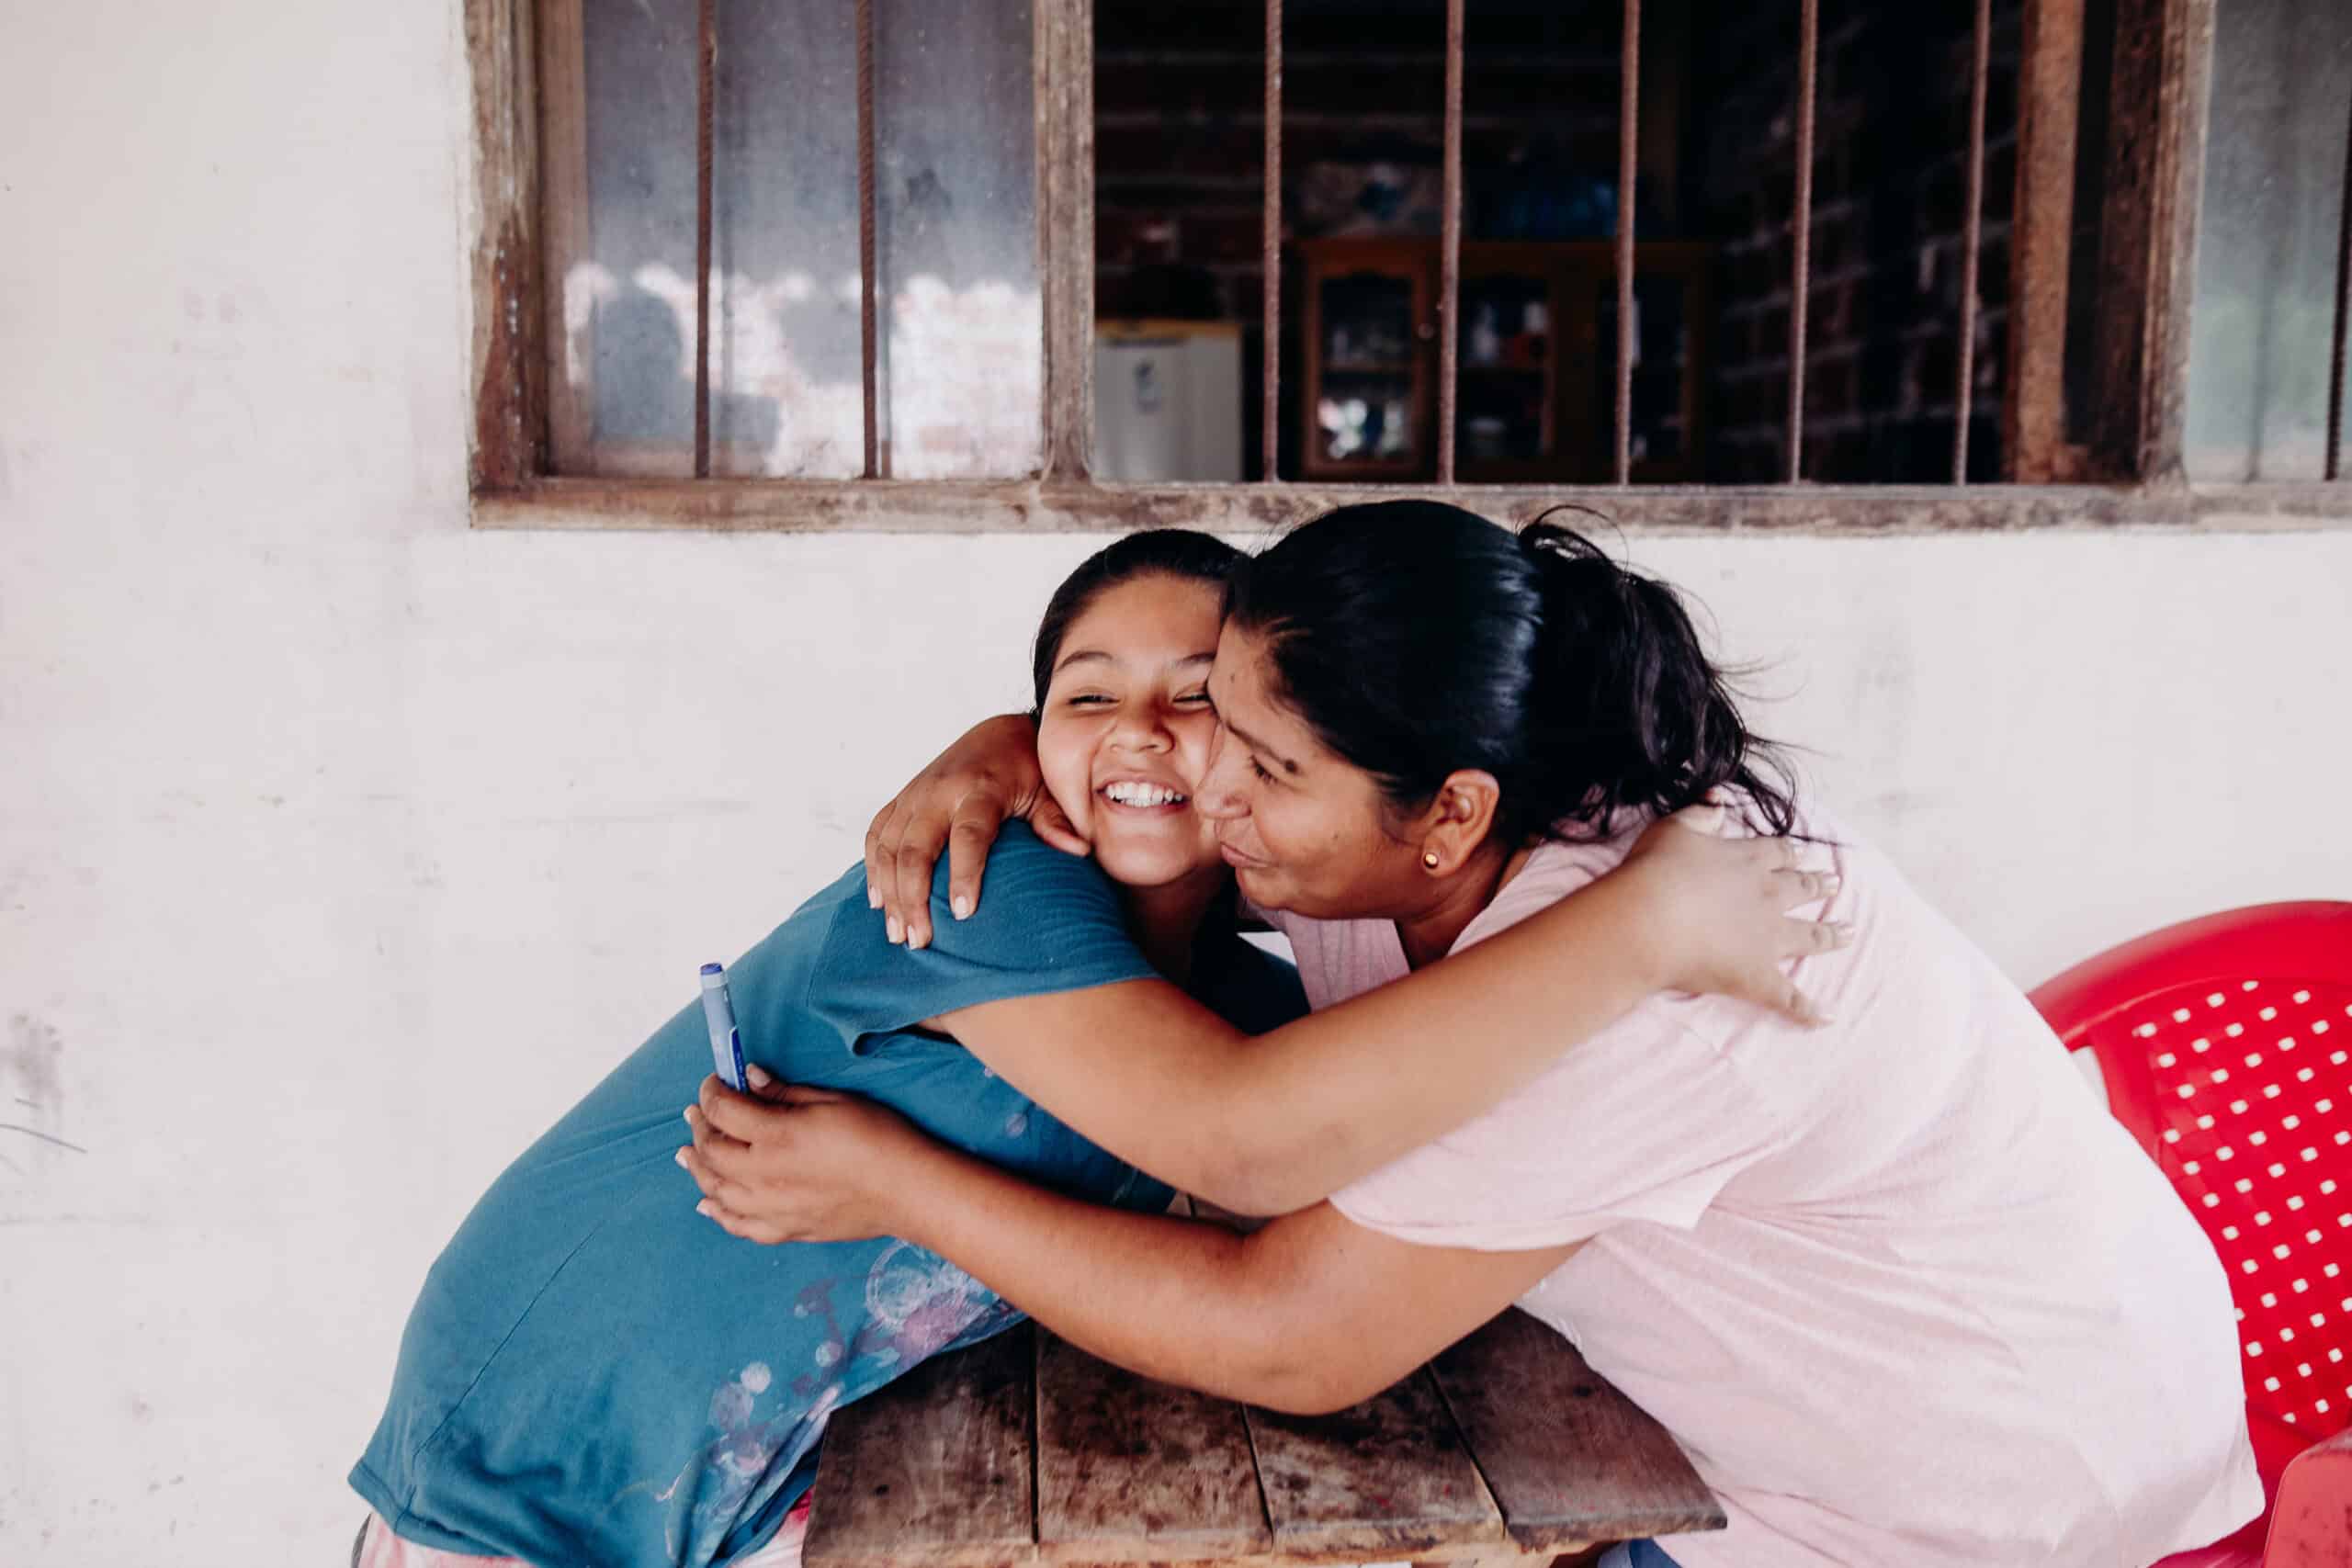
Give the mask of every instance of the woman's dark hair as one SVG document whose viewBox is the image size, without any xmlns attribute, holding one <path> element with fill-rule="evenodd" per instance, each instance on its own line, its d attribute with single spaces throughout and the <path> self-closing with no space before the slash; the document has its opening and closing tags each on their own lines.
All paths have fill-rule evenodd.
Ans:
<svg viewBox="0 0 2352 1568">
<path fill-rule="evenodd" d="M 1106 591 L 1139 577 L 1159 576 L 1193 581 L 1223 589 L 1242 553 L 1213 536 L 1185 529 L 1153 529 L 1126 535 L 1085 559 L 1057 589 L 1042 616 L 1033 649 L 1034 712 L 1044 707 L 1053 671 L 1069 628 Z"/>
<path fill-rule="evenodd" d="M 1302 525 L 1236 570 L 1226 604 L 1229 621 L 1266 640 L 1277 692 L 1331 751 L 1375 777 L 1391 806 L 1408 812 L 1425 806 L 1452 770 L 1487 771 L 1501 787 L 1494 834 L 1513 846 L 1581 829 L 1603 833 L 1614 813 L 1628 807 L 1663 815 L 1699 802 L 1715 786 L 1733 785 L 1773 834 L 1792 830 L 1792 774 L 1770 744 L 1748 730 L 1673 589 L 1617 565 L 1580 533 L 1541 520 L 1515 535 L 1460 508 L 1429 501 L 1400 501 L 1341 507 Z"/>
</svg>

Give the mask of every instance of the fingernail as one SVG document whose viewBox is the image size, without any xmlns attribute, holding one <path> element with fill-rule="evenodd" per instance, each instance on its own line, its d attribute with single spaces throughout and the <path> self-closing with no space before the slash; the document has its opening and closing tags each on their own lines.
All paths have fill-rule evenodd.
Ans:
<svg viewBox="0 0 2352 1568">
<path fill-rule="evenodd" d="M 869 885 L 867 891 L 869 908 L 874 909 L 878 909 L 882 908 L 883 900 L 879 891 Z"/>
<path fill-rule="evenodd" d="M 928 945 L 931 933 L 928 924 L 919 927 L 910 926 L 909 931 L 909 945 L 910 949 L 920 949 Z"/>
<path fill-rule="evenodd" d="M 746 1080 L 755 1087 L 765 1088 L 774 1082 L 772 1075 L 756 1064 L 747 1064 L 745 1070 Z"/>
<path fill-rule="evenodd" d="M 688 1167 L 687 1156 L 685 1147 L 680 1147 L 674 1154 L 674 1162 L 683 1168 Z"/>
<path fill-rule="evenodd" d="M 958 894 L 954 897 L 951 902 L 951 908 L 956 918 L 960 920 L 968 918 L 972 910 L 972 901 L 968 895 Z"/>
<path fill-rule="evenodd" d="M 706 1199 L 697 1202 L 695 1212 L 699 1215 L 710 1218 L 713 1214 L 713 1205 L 709 1200 Z"/>
<path fill-rule="evenodd" d="M 1842 879 L 1838 874 L 1823 874 L 1821 884 L 1825 893 L 1833 895 L 1842 887 Z"/>
<path fill-rule="evenodd" d="M 904 941 L 906 933 L 902 922 L 895 916 L 888 916 L 886 919 L 886 932 L 888 942 L 893 944 L 899 944 Z"/>
<path fill-rule="evenodd" d="M 690 1126 L 694 1124 L 698 1107 L 689 1107 L 682 1112 L 682 1117 Z"/>
</svg>

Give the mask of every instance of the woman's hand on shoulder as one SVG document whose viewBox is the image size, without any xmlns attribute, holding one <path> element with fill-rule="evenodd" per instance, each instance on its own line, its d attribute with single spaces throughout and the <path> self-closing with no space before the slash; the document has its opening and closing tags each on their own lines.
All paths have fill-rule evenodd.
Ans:
<svg viewBox="0 0 2352 1568">
<path fill-rule="evenodd" d="M 1046 788 L 1035 757 L 1036 728 L 1026 715 L 1008 715 L 982 721 L 954 743 L 876 815 L 865 835 L 865 865 L 869 904 L 884 911 L 890 941 L 919 949 L 931 941 L 931 894 L 934 869 L 943 847 L 950 854 L 950 906 L 959 919 L 978 907 L 987 853 L 1004 820 L 1023 818 L 1046 842 L 1070 854 L 1085 856 L 1091 850 Z"/>
<path fill-rule="evenodd" d="M 1852 938 L 1850 926 L 1821 919 L 1792 917 L 1789 911 L 1829 899 L 1839 887 L 1835 874 L 1800 868 L 1793 841 L 1786 838 L 1719 836 L 1724 807 L 1702 805 L 1657 821 L 1640 837 L 1615 874 L 1642 880 L 1664 989 L 1730 997 L 1775 1010 L 1804 1025 L 1828 1022 L 1797 987 L 1785 967 L 1792 960 L 1844 948 Z"/>
<path fill-rule="evenodd" d="M 694 1138 L 676 1156 L 704 1195 L 695 1210 L 738 1237 L 769 1245 L 791 1241 L 841 1241 L 894 1234 L 893 1195 L 918 1190 L 905 1170 L 935 1145 L 893 1112 L 861 1098 L 779 1082 L 754 1067 L 752 1095 L 738 1094 L 714 1077 L 706 1078 L 697 1105 L 685 1112 Z"/>
</svg>

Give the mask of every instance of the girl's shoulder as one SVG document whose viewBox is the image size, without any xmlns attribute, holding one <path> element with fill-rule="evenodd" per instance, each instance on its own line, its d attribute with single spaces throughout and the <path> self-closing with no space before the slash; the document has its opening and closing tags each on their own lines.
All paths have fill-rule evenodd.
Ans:
<svg viewBox="0 0 2352 1568">
<path fill-rule="evenodd" d="M 821 898 L 821 926 L 812 950 L 801 1005 L 854 1040 L 873 1031 L 899 1029 L 962 1008 L 1023 996 L 1074 990 L 1157 975 L 1129 933 L 1117 888 L 1092 861 L 1053 849 L 1023 824 L 1008 824 L 989 859 L 979 903 L 967 919 L 956 919 L 947 906 L 948 862 L 943 857 L 933 875 L 932 942 L 912 951 L 888 941 L 883 914 L 867 905 L 862 870 L 855 868 Z M 796 920 L 819 911 L 806 906 Z"/>
</svg>

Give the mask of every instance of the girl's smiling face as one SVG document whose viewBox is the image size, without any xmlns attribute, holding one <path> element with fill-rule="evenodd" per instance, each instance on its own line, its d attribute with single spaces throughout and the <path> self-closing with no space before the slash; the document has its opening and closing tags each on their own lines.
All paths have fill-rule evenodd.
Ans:
<svg viewBox="0 0 2352 1568">
<path fill-rule="evenodd" d="M 1151 573 L 1107 588 L 1067 626 L 1037 721 L 1039 762 L 1046 785 L 1109 875 L 1130 887 L 1157 887 L 1222 863 L 1212 825 L 1194 811 L 1191 801 L 1207 767 L 1217 722 L 1206 688 L 1220 629 L 1221 592 L 1209 583 Z"/>
</svg>

